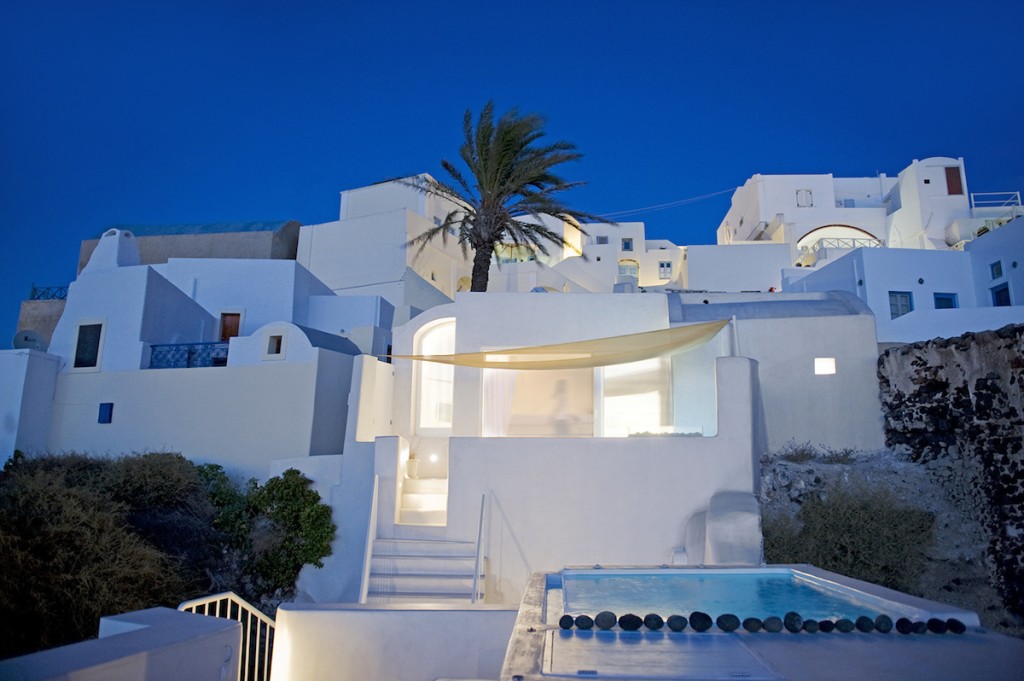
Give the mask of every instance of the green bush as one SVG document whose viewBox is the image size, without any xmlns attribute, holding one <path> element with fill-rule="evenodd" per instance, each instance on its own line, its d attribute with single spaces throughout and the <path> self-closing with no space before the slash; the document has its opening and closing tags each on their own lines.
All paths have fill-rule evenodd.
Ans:
<svg viewBox="0 0 1024 681">
<path fill-rule="evenodd" d="M 73 642 L 94 636 L 101 616 L 161 605 L 172 606 L 200 594 L 231 590 L 256 603 L 276 592 L 291 590 L 303 563 L 321 566 L 335 532 L 330 508 L 323 504 L 308 479 L 292 469 L 260 486 L 252 480 L 244 488 L 234 484 L 220 466 L 196 466 L 178 454 L 149 454 L 111 459 L 72 455 L 33 457 L 14 456 L 0 473 L 0 658 Z"/>
<path fill-rule="evenodd" d="M 824 495 L 806 500 L 795 517 L 784 515 L 765 517 L 763 525 L 766 560 L 771 563 L 808 563 L 852 577 L 908 592 L 919 592 L 919 576 L 925 564 L 925 550 L 932 543 L 934 519 L 930 513 L 905 506 L 886 490 L 869 488 L 863 485 L 848 485 L 830 489 Z"/>
</svg>

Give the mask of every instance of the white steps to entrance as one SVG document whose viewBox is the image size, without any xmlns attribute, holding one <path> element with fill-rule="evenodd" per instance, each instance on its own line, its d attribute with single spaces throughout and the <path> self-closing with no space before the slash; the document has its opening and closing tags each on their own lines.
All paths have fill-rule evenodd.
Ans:
<svg viewBox="0 0 1024 681">
<path fill-rule="evenodd" d="M 398 522 L 402 524 L 437 526 L 444 526 L 447 521 L 447 479 L 437 478 L 426 478 L 422 479 L 404 479 Z"/>
<path fill-rule="evenodd" d="M 368 603 L 470 602 L 473 589 L 473 574 L 475 559 L 475 547 L 473 543 L 416 539 L 379 539 L 375 540 L 371 561 L 367 597 Z M 477 588 L 482 590 L 483 582 L 481 577 Z"/>
</svg>

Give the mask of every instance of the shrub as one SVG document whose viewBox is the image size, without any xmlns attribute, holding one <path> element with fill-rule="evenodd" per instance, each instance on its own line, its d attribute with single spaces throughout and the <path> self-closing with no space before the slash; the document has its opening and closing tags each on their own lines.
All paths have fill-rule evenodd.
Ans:
<svg viewBox="0 0 1024 681">
<path fill-rule="evenodd" d="M 100 460 L 75 454 L 33 458 L 14 456 L 0 473 L 0 658 L 94 637 L 100 616 L 162 605 L 174 607 L 183 600 L 214 590 L 233 590 L 256 603 L 278 591 L 291 590 L 303 563 L 321 566 L 335 533 L 330 507 L 322 504 L 309 479 L 292 469 L 260 486 L 251 480 L 243 489 L 233 483 L 220 466 L 195 466 L 178 454 L 152 454 Z"/>
<path fill-rule="evenodd" d="M 83 472 L 100 470 L 81 457 L 48 457 L 35 465 L 24 460 L 6 468 L 0 479 L 0 658 L 93 637 L 100 616 L 159 605 L 173 605 L 183 599 L 185 585 L 172 559 L 139 537 L 123 522 L 124 505 L 103 495 Z"/>
<path fill-rule="evenodd" d="M 790 516 L 780 515 L 766 518 L 763 524 L 766 560 L 772 563 L 810 563 L 822 568 L 903 591 L 917 592 L 920 573 L 925 563 L 925 550 L 932 542 L 934 519 L 931 513 L 904 506 L 885 489 L 870 489 L 863 485 L 849 485 L 833 488 L 821 497 L 811 498 L 802 505 L 795 520 Z"/>
</svg>

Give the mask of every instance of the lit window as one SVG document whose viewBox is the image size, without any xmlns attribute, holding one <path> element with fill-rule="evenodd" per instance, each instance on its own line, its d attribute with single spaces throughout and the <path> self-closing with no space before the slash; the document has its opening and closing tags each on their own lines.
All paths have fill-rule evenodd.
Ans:
<svg viewBox="0 0 1024 681">
<path fill-rule="evenodd" d="M 997 279 L 1003 277 L 1003 272 L 1001 262 L 1000 260 L 990 264 L 991 279 Z"/>
<path fill-rule="evenodd" d="M 633 238 L 622 238 L 621 245 L 621 251 L 633 251 Z"/>
<path fill-rule="evenodd" d="M 958 298 L 956 293 L 934 293 L 934 303 L 935 309 L 954 309 L 958 308 Z"/>
<path fill-rule="evenodd" d="M 834 357 L 816 357 L 814 360 L 814 373 L 817 375 L 831 375 L 836 373 L 836 363 Z"/>
<path fill-rule="evenodd" d="M 890 291 L 889 296 L 891 319 L 895 319 L 908 313 L 913 310 L 913 298 L 912 293 L 908 292 Z"/>
<path fill-rule="evenodd" d="M 74 363 L 75 368 L 97 367 L 103 324 L 86 324 L 79 326 Z"/>
<path fill-rule="evenodd" d="M 671 279 L 672 275 L 672 265 L 671 261 L 659 261 L 659 278 L 664 279 Z"/>
<path fill-rule="evenodd" d="M 420 362 L 420 386 L 419 427 L 429 429 L 440 428 L 451 429 L 453 416 L 454 366 L 433 362 Z M 455 347 L 455 324 L 453 320 L 445 320 L 424 331 L 419 343 L 419 354 L 428 355 L 444 355 L 454 353 Z"/>
</svg>

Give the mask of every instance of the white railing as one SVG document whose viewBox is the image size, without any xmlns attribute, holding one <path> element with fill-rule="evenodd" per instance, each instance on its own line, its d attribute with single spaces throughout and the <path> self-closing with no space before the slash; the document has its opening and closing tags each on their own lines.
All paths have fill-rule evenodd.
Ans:
<svg viewBox="0 0 1024 681">
<path fill-rule="evenodd" d="M 1021 206 L 1021 193 L 1019 192 L 999 192 L 971 193 L 970 196 L 971 209 L 980 208 L 1009 208 Z"/>
<path fill-rule="evenodd" d="M 474 568 L 471 597 L 470 602 L 475 604 L 478 600 L 479 594 L 479 583 L 481 563 L 482 538 L 484 517 L 485 509 L 486 495 L 482 495 L 481 500 L 480 511 L 478 523 L 478 529 L 474 562 Z"/>
<path fill-rule="evenodd" d="M 239 673 L 239 681 L 269 681 L 270 675 L 275 625 L 274 620 L 263 613 L 233 592 L 226 592 L 218 594 L 194 599 L 180 603 L 177 610 L 186 612 L 235 620 L 242 624 L 242 634 Z"/>
<path fill-rule="evenodd" d="M 379 496 L 379 476 L 374 476 L 370 513 L 366 535 L 364 559 L 361 578 L 360 588 L 359 603 L 365 604 L 367 602 L 374 546 L 377 532 L 377 520 Z"/>
<path fill-rule="evenodd" d="M 879 240 L 870 238 L 821 238 L 811 246 L 811 250 L 816 252 L 826 248 L 841 249 L 872 248 L 881 248 L 882 244 Z"/>
</svg>

